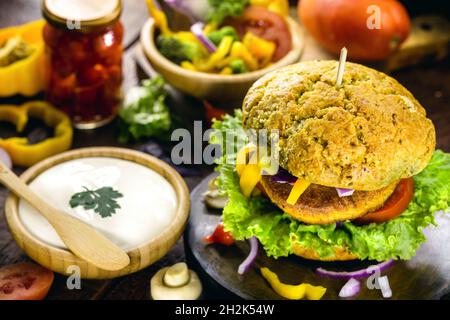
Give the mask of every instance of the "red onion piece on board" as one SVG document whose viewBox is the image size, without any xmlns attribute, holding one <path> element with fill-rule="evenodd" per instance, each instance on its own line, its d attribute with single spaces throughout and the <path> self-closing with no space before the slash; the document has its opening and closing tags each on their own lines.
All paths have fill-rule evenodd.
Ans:
<svg viewBox="0 0 450 320">
<path fill-rule="evenodd" d="M 339 297 L 343 298 L 352 297 L 358 294 L 360 290 L 360 282 L 357 280 L 353 278 L 350 278 L 342 288 L 339 293 Z"/>
<path fill-rule="evenodd" d="M 390 260 L 386 261 L 376 265 L 371 266 L 367 268 L 351 272 L 338 272 L 326 270 L 322 268 L 317 268 L 316 273 L 322 276 L 337 279 L 345 279 L 356 278 L 354 279 L 366 278 L 374 274 L 368 269 L 372 270 L 376 266 L 379 270 L 381 272 L 385 270 L 389 267 L 393 265 L 394 261 L 393 259 Z"/>
<path fill-rule="evenodd" d="M 257 256 L 258 252 L 258 248 L 259 246 L 257 238 L 253 236 L 254 237 L 251 237 L 249 241 L 250 243 L 250 252 L 246 259 L 239 265 L 238 270 L 238 274 L 242 275 L 242 274 L 246 273 L 254 262 Z"/>
</svg>

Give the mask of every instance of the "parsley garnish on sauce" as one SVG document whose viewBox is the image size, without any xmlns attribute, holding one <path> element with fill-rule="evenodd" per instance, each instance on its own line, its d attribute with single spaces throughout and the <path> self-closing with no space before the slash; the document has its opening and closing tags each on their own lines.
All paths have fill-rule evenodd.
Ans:
<svg viewBox="0 0 450 320">
<path fill-rule="evenodd" d="M 103 218 L 110 217 L 115 214 L 117 209 L 121 208 L 116 199 L 123 197 L 123 195 L 119 192 L 110 187 L 103 187 L 96 190 L 90 190 L 86 187 L 82 187 L 86 190 L 73 195 L 69 203 L 71 208 L 82 206 L 85 210 L 89 210 L 93 209 L 97 213 Z"/>
</svg>

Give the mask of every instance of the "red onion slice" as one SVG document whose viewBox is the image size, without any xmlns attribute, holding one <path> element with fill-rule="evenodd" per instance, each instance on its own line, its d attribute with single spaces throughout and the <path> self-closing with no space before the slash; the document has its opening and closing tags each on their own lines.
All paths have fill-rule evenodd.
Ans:
<svg viewBox="0 0 450 320">
<path fill-rule="evenodd" d="M 191 31 L 204 46 L 212 53 L 216 51 L 216 46 L 203 34 L 203 30 L 205 25 L 201 22 L 196 22 L 198 23 L 193 24 L 190 29 Z"/>
<path fill-rule="evenodd" d="M 378 268 L 381 272 L 385 270 L 389 267 L 393 265 L 394 261 L 393 259 L 386 261 L 376 265 L 369 266 L 368 268 L 355 271 L 351 272 L 338 272 L 326 270 L 322 268 L 317 268 L 316 273 L 322 276 L 337 279 L 345 279 L 356 278 L 354 279 L 366 278 L 374 274 L 368 269 L 373 270 L 374 267 Z"/>
<path fill-rule="evenodd" d="M 0 160 L 7 168 L 11 169 L 12 167 L 12 161 L 8 153 L 2 148 L 0 148 Z"/>
<path fill-rule="evenodd" d="M 249 239 L 250 245 L 250 252 L 246 259 L 239 265 L 238 270 L 238 274 L 242 275 L 242 274 L 246 273 L 254 262 L 257 256 L 258 252 L 258 247 L 259 247 L 257 238 L 254 236 Z"/>
<path fill-rule="evenodd" d="M 271 176 L 271 180 L 272 182 L 281 183 L 287 183 L 292 185 L 296 182 L 298 178 L 292 175 L 286 170 L 282 168 L 279 168 L 278 172 L 275 175 Z"/>
<path fill-rule="evenodd" d="M 360 290 L 360 282 L 357 280 L 353 278 L 350 278 L 342 288 L 339 293 L 339 297 L 343 298 L 352 297 L 358 294 Z"/>
<path fill-rule="evenodd" d="M 386 276 L 382 276 L 377 279 L 378 283 L 379 286 L 382 293 L 383 298 L 391 298 L 392 296 L 392 291 L 390 287 L 388 277 Z"/>
<path fill-rule="evenodd" d="M 336 188 L 336 190 L 338 194 L 339 197 L 344 197 L 351 196 L 354 192 L 355 191 L 354 189 L 344 188 Z"/>
</svg>

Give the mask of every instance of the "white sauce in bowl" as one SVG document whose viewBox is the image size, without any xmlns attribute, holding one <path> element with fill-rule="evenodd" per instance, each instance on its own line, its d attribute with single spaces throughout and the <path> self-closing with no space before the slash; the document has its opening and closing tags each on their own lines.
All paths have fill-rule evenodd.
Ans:
<svg viewBox="0 0 450 320">
<path fill-rule="evenodd" d="M 111 158 L 92 157 L 73 160 L 62 163 L 47 170 L 34 179 L 30 184 L 31 188 L 46 201 L 64 213 L 72 215 L 94 227 L 123 249 L 127 251 L 153 239 L 162 233 L 171 223 L 175 216 L 178 202 L 175 190 L 166 179 L 151 169 L 133 162 L 119 159 Z M 81 207 L 71 208 L 69 202 L 72 196 L 76 193 L 84 191 L 84 187 L 94 190 L 104 187 L 111 187 L 124 195 L 116 200 L 121 207 L 110 217 L 103 218 L 92 210 L 86 210 Z M 23 200 L 19 201 L 19 216 L 24 225 L 32 235 L 50 245 L 60 248 L 66 249 L 65 245 L 48 222 L 33 208 Z"/>
</svg>

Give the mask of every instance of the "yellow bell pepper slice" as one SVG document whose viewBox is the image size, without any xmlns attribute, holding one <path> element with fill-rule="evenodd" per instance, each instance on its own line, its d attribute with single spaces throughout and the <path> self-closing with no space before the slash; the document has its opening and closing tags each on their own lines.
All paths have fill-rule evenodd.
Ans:
<svg viewBox="0 0 450 320">
<path fill-rule="evenodd" d="M 239 41 L 235 41 L 232 46 L 230 56 L 233 58 L 242 59 L 250 71 L 253 71 L 258 69 L 258 63 L 256 59 L 251 54 L 243 43 Z"/>
<path fill-rule="evenodd" d="M 247 164 L 247 159 L 249 154 L 252 152 L 256 151 L 256 146 L 253 144 L 249 143 L 238 151 L 236 158 L 236 169 L 238 176 L 241 176 L 244 169 Z"/>
<path fill-rule="evenodd" d="M 243 37 L 242 41 L 244 45 L 254 58 L 256 58 L 259 62 L 259 68 L 265 67 L 272 59 L 274 53 L 276 49 L 276 45 L 274 42 L 268 41 L 259 37 L 255 35 L 251 32 L 247 32 Z"/>
<path fill-rule="evenodd" d="M 0 97 L 12 96 L 18 94 L 26 96 L 34 96 L 45 88 L 44 51 L 45 46 L 42 35 L 45 22 L 44 20 L 39 20 L 16 27 L 12 27 L 0 30 L 0 45 L 12 37 L 18 36 L 30 46 L 33 50 L 32 54 L 26 58 L 15 62 L 5 67 L 0 67 Z"/>
<path fill-rule="evenodd" d="M 0 139 L 0 147 L 6 150 L 11 157 L 14 164 L 19 166 L 28 167 L 48 157 L 69 149 L 72 143 L 73 133 L 71 122 L 67 115 L 44 102 L 35 101 L 18 106 L 8 105 L 0 106 L 0 120 L 7 121 L 15 124 L 18 132 L 23 131 L 25 127 L 29 117 L 42 119 L 47 125 L 54 128 L 54 136 L 38 143 L 34 144 L 29 144 L 27 138 L 21 137 L 15 137 L 4 139 Z"/>
<path fill-rule="evenodd" d="M 245 197 L 249 198 L 254 189 L 261 179 L 261 169 L 257 161 L 257 155 L 255 152 L 251 157 L 249 163 L 244 168 L 240 177 L 240 186 L 241 190 Z"/>
<path fill-rule="evenodd" d="M 262 275 L 268 282 L 274 291 L 281 296 L 288 299 L 295 300 L 299 300 L 305 298 L 305 297 L 309 300 L 320 300 L 326 292 L 327 288 L 320 286 L 315 286 L 305 283 L 297 285 L 290 285 L 282 283 L 277 275 L 269 269 L 265 267 L 260 269 Z"/>
<path fill-rule="evenodd" d="M 287 17 L 289 14 L 289 4 L 288 0 L 251 0 L 249 4 L 256 6 L 261 6 L 265 7 L 269 10 L 277 13 L 281 15 L 282 16 Z"/>
<path fill-rule="evenodd" d="M 291 205 L 294 205 L 306 189 L 309 187 L 310 183 L 305 180 L 301 179 L 297 179 L 294 185 L 291 190 L 286 202 Z"/>
<path fill-rule="evenodd" d="M 183 68 L 189 70 L 195 71 L 197 70 L 194 65 L 195 64 L 193 64 L 189 61 L 182 61 L 180 65 Z"/>
<path fill-rule="evenodd" d="M 166 35 L 170 35 L 173 33 L 168 26 L 167 17 L 163 11 L 156 7 L 154 0 L 146 0 L 149 13 L 151 17 L 153 17 L 156 26 L 160 29 L 162 34 Z"/>
<path fill-rule="evenodd" d="M 222 69 L 219 73 L 219 74 L 224 75 L 229 75 L 233 74 L 233 70 L 229 67 L 226 67 Z"/>
<path fill-rule="evenodd" d="M 232 46 L 233 42 L 233 38 L 230 36 L 225 36 L 221 41 L 215 52 L 209 56 L 209 58 L 205 61 L 201 59 L 201 60 L 194 61 L 194 65 L 198 70 L 206 72 L 212 72 L 216 68 L 218 63 L 228 55 Z"/>
<path fill-rule="evenodd" d="M 217 30 L 218 26 L 218 24 L 213 22 L 206 24 L 203 30 L 203 32 L 205 35 L 213 31 Z"/>
</svg>

